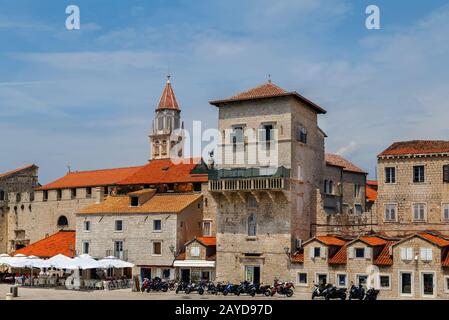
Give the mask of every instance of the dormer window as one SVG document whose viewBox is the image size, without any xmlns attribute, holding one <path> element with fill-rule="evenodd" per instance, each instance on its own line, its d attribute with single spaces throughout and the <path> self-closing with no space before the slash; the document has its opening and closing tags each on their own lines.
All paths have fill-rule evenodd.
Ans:
<svg viewBox="0 0 449 320">
<path fill-rule="evenodd" d="M 139 205 L 139 198 L 136 196 L 131 196 L 130 199 L 130 205 L 133 207 L 138 207 Z"/>
</svg>

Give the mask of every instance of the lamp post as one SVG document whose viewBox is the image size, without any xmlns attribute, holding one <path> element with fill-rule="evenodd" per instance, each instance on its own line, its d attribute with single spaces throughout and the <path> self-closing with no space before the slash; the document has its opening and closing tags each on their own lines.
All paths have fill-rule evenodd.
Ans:
<svg viewBox="0 0 449 320">
<path fill-rule="evenodd" d="M 176 259 L 176 258 L 179 254 L 179 252 L 173 244 L 172 243 L 169 247 L 170 252 L 173 254 L 173 260 L 172 265 L 174 268 L 174 263 Z M 176 268 L 175 271 L 175 279 L 177 279 L 176 272 Z"/>
</svg>

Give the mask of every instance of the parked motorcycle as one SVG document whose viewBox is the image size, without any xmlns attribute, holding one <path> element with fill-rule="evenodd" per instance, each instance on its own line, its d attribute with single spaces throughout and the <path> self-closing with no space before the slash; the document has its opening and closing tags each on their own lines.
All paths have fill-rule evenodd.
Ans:
<svg viewBox="0 0 449 320">
<path fill-rule="evenodd" d="M 272 296 L 276 293 L 280 294 L 281 295 L 286 295 L 284 296 L 289 297 L 293 296 L 294 290 L 293 292 L 294 286 L 293 282 L 289 281 L 290 282 L 280 282 L 277 280 L 275 280 L 274 284 L 271 290 L 271 296 Z"/>
<path fill-rule="evenodd" d="M 189 284 L 185 282 L 182 281 L 176 286 L 176 290 L 175 291 L 177 295 L 180 291 L 184 291 L 185 292 Z"/>
<path fill-rule="evenodd" d="M 215 296 L 218 292 L 217 286 L 212 282 L 210 282 L 206 284 L 205 288 L 207 293 L 211 294 L 215 294 Z"/>
<path fill-rule="evenodd" d="M 338 288 L 332 285 L 328 285 L 324 291 L 323 294 L 325 299 L 328 300 L 333 299 L 337 299 L 346 300 L 347 295 L 346 292 L 347 291 L 346 288 Z"/>
<path fill-rule="evenodd" d="M 372 288 L 371 288 L 367 290 L 365 294 L 364 300 L 371 301 L 377 300 L 377 297 L 379 293 L 379 290 Z"/>
<path fill-rule="evenodd" d="M 229 295 L 227 294 L 232 293 L 238 296 L 240 295 L 239 286 L 234 284 L 228 283 L 223 290 L 223 295 Z"/>
<path fill-rule="evenodd" d="M 257 283 L 258 284 L 254 284 L 255 292 L 255 294 L 259 294 L 267 296 L 267 297 L 271 295 L 271 289 L 270 291 L 271 286 L 269 285 L 264 285 Z"/>
<path fill-rule="evenodd" d="M 324 297 L 324 296 L 327 291 L 328 285 L 324 284 L 319 284 L 319 285 L 314 283 L 314 288 L 312 292 L 312 300 L 317 297 Z"/>
<path fill-rule="evenodd" d="M 151 283 L 151 280 L 148 278 L 144 278 L 141 286 L 141 292 L 146 292 L 149 287 Z"/>
<path fill-rule="evenodd" d="M 203 282 L 199 282 L 201 283 L 193 283 L 189 284 L 185 290 L 185 293 L 188 294 L 192 292 L 198 292 L 198 294 L 203 295 L 205 290 L 205 283 Z"/>
<path fill-rule="evenodd" d="M 362 300 L 364 299 L 365 295 L 365 290 L 362 285 L 356 286 L 353 284 L 352 284 L 349 295 L 349 300 L 355 299 Z"/>
<path fill-rule="evenodd" d="M 256 290 L 253 284 L 247 281 L 243 281 L 245 282 L 241 282 L 241 283 L 238 287 L 239 294 L 248 294 L 254 297 L 256 293 Z"/>
</svg>

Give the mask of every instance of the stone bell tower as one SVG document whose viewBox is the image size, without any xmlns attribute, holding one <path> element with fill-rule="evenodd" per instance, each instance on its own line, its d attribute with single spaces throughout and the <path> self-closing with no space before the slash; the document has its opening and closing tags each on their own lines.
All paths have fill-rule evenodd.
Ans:
<svg viewBox="0 0 449 320">
<path fill-rule="evenodd" d="M 150 159 L 168 159 L 172 156 L 183 157 L 182 140 L 182 136 L 171 136 L 174 130 L 183 128 L 183 123 L 181 122 L 180 115 L 181 112 L 170 81 L 170 75 L 168 75 L 165 87 L 160 98 L 156 111 L 155 118 L 153 121 L 153 127 L 149 136 L 151 148 Z"/>
</svg>

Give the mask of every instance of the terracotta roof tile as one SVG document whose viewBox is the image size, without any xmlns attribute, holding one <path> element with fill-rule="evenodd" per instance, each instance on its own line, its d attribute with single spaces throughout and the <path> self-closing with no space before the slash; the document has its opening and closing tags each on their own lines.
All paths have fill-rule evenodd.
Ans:
<svg viewBox="0 0 449 320">
<path fill-rule="evenodd" d="M 127 213 L 131 214 L 136 213 L 178 213 L 180 212 L 196 201 L 202 198 L 202 195 L 198 193 L 194 194 L 194 193 L 185 194 L 181 193 L 177 194 L 167 194 L 157 194 L 141 205 L 136 207 L 131 207 L 129 204 L 129 198 L 127 195 L 111 196 L 107 197 L 104 201 L 98 204 L 93 204 L 82 209 L 77 213 L 83 215 L 96 214 L 123 214 Z"/>
<path fill-rule="evenodd" d="M 316 112 L 321 113 L 326 113 L 326 110 L 294 91 L 292 92 L 288 92 L 285 90 L 270 82 L 266 83 L 228 98 L 217 100 L 210 101 L 209 103 L 216 106 L 225 103 L 250 100 L 266 98 L 278 97 L 287 96 L 292 96 L 298 99 L 313 108 Z"/>
<path fill-rule="evenodd" d="M 175 259 L 176 260 L 185 260 L 186 256 L 186 253 L 184 252 L 180 253 Z"/>
<path fill-rule="evenodd" d="M 381 238 L 376 236 L 362 236 L 357 239 L 360 240 L 371 246 L 378 246 L 385 245 L 387 242 L 387 240 Z"/>
<path fill-rule="evenodd" d="M 216 246 L 216 237 L 196 237 L 197 240 L 205 246 Z"/>
<path fill-rule="evenodd" d="M 378 188 L 378 186 L 377 181 L 369 180 L 368 179 L 365 192 L 367 201 L 369 201 L 373 202 L 377 200 Z"/>
<path fill-rule="evenodd" d="M 347 262 L 347 244 L 345 244 L 345 245 L 341 247 L 333 257 L 329 258 L 328 263 L 331 264 L 346 264 Z"/>
<path fill-rule="evenodd" d="M 329 246 L 342 246 L 347 242 L 339 238 L 331 236 L 317 236 L 316 239 L 317 240 Z"/>
<path fill-rule="evenodd" d="M 381 157 L 383 156 L 406 155 L 420 154 L 433 153 L 449 153 L 449 141 L 435 140 L 414 140 L 410 141 L 396 142 L 377 156 Z"/>
<path fill-rule="evenodd" d="M 134 167 L 130 167 L 98 170 L 70 172 L 65 176 L 41 187 L 37 190 L 45 190 L 58 189 L 82 187 L 87 187 L 110 186 L 114 185 L 125 178 L 137 172 L 143 166 L 138 166 Z"/>
<path fill-rule="evenodd" d="M 11 255 L 19 254 L 23 254 L 28 256 L 32 255 L 37 256 L 41 258 L 47 258 L 52 257 L 58 254 L 62 254 L 69 257 L 75 257 L 75 247 L 76 231 L 59 231 L 59 232 L 48 237 L 40 240 L 36 242 L 25 247 L 15 251 Z"/>
<path fill-rule="evenodd" d="M 341 156 L 335 154 L 331 154 L 327 153 L 325 156 L 326 163 L 330 164 L 330 165 L 342 167 L 344 171 L 359 173 L 366 173 L 366 172 Z"/>
<path fill-rule="evenodd" d="M 440 247 L 444 247 L 449 246 L 449 241 L 443 238 L 436 235 L 429 233 L 425 232 L 423 233 L 419 233 L 418 236 L 427 240 Z"/>
<path fill-rule="evenodd" d="M 175 95 L 169 79 L 168 79 L 165 87 L 159 101 L 158 106 L 156 110 L 162 110 L 166 109 L 179 110 L 179 108 L 176 97 Z"/>
<path fill-rule="evenodd" d="M 445 267 L 449 267 L 449 249 L 448 251 L 445 258 L 442 262 L 442 266 Z"/>
<path fill-rule="evenodd" d="M 390 250 L 391 246 L 395 243 L 392 241 L 388 241 L 384 246 L 382 250 L 374 261 L 373 265 L 385 266 L 389 266 L 393 265 L 393 259 L 391 255 L 390 254 Z"/>
<path fill-rule="evenodd" d="M 200 165 L 200 160 L 196 159 L 189 159 L 188 163 L 175 164 L 169 159 L 159 159 L 155 160 L 152 160 L 147 164 L 129 176 L 120 181 L 118 185 L 154 184 L 163 183 L 167 183 L 208 182 L 208 177 L 207 172 L 200 174 L 192 173 L 194 169 Z"/>
<path fill-rule="evenodd" d="M 293 255 L 292 254 L 291 261 L 293 263 L 303 263 L 304 261 L 304 252 L 298 252 Z"/>
<path fill-rule="evenodd" d="M 4 173 L 0 173 L 0 178 L 3 178 L 18 172 L 31 168 L 36 167 L 37 169 L 36 165 L 32 164 L 33 165 L 28 165 L 23 167 L 17 168 L 13 170 Z"/>
</svg>

